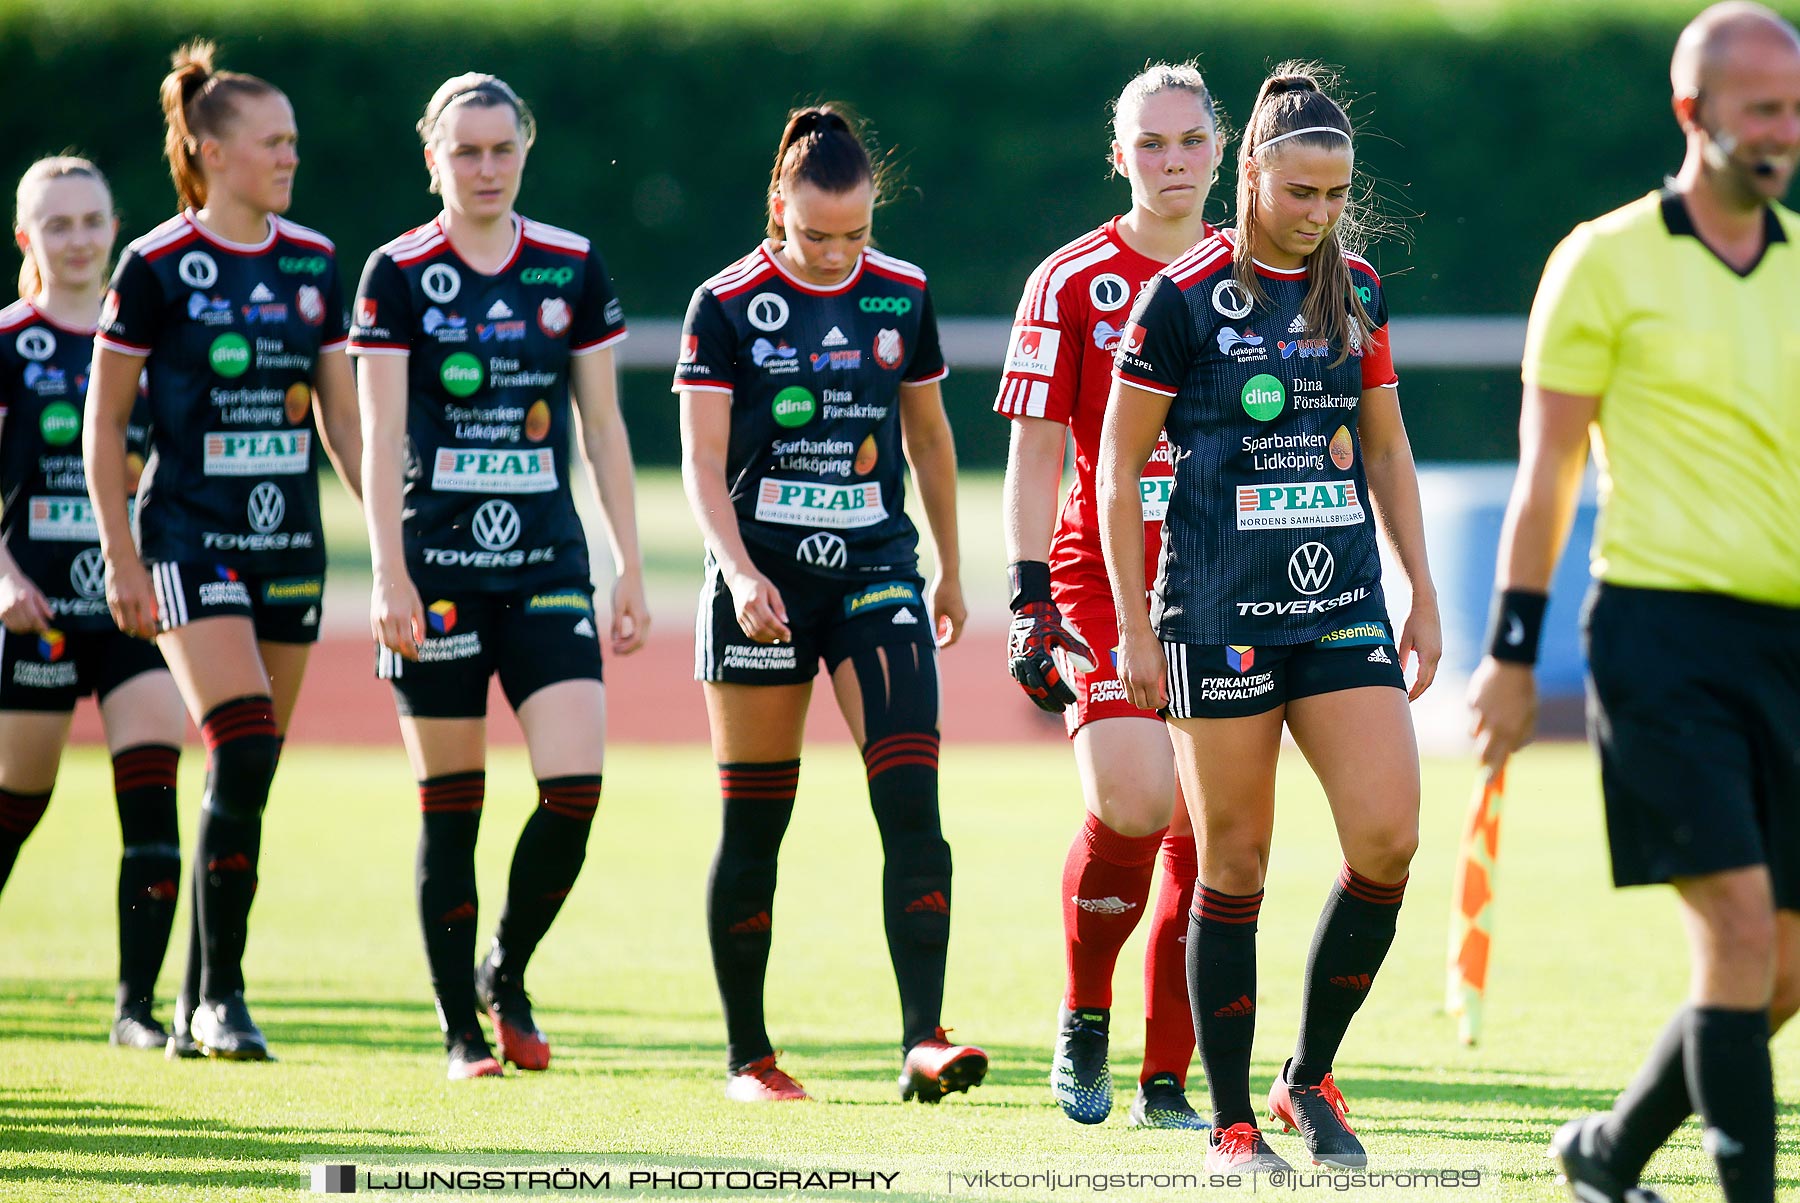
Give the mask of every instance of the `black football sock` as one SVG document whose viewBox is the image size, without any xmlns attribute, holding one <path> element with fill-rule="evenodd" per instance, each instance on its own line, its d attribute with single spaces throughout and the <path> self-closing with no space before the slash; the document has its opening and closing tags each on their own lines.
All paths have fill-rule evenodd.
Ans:
<svg viewBox="0 0 1800 1203">
<path fill-rule="evenodd" d="M 1689 1008 L 1684 1060 L 1688 1089 L 1705 1124 L 1704 1147 L 1713 1157 L 1727 1203 L 1771 1203 L 1774 1198 L 1775 1114 L 1767 1008 L 1750 1011 L 1698 1006 Z"/>
<path fill-rule="evenodd" d="M 897 733 L 870 740 L 863 750 L 871 803 L 884 849 L 883 906 L 886 935 L 901 1002 L 903 1051 L 934 1037 L 940 1024 L 951 913 L 952 853 L 941 832 L 938 793 L 938 734 L 934 731 Z"/>
<path fill-rule="evenodd" d="M 416 867 L 417 900 L 428 965 L 446 1043 L 478 1028 L 474 972 L 478 907 L 475 865 L 475 849 L 485 792 L 485 773 L 479 770 L 430 778 L 418 783 L 422 821 Z"/>
<path fill-rule="evenodd" d="M 1289 1079 L 1296 1085 L 1317 1085 L 1332 1069 L 1332 1064 L 1350 1023 L 1366 997 L 1393 940 L 1406 880 L 1386 885 L 1361 876 L 1345 864 L 1319 918 L 1308 959 L 1299 1036 Z"/>
<path fill-rule="evenodd" d="M 1635 1183 L 1653 1154 L 1667 1141 L 1693 1111 L 1685 1074 L 1684 1051 L 1690 1009 L 1683 1007 L 1666 1026 L 1631 1084 L 1620 1094 L 1599 1135 L 1608 1164 L 1624 1183 Z"/>
<path fill-rule="evenodd" d="M 202 999 L 219 1000 L 244 989 L 242 960 L 247 940 L 248 917 L 256 893 L 262 819 L 275 764 L 277 743 L 272 703 L 268 696 L 248 696 L 218 705 L 204 717 L 200 727 L 211 765 L 197 832 L 198 911 L 204 951 L 200 988 Z"/>
<path fill-rule="evenodd" d="M 723 804 L 722 834 L 708 879 L 706 906 L 711 954 L 727 1030 L 727 1065 L 734 1071 L 773 1052 L 764 1020 L 764 987 L 772 937 L 772 904 L 776 887 L 779 848 L 793 812 L 800 760 L 763 763 L 737 762 L 718 764 Z"/>
<path fill-rule="evenodd" d="M 1255 1002 L 1257 986 L 1256 931 L 1263 891 L 1244 896 L 1228 895 L 1197 883 L 1190 917 L 1187 950 L 1189 992 L 1199 1050 L 1213 1103 L 1215 1127 L 1221 1131 L 1235 1124 L 1257 1122 L 1250 1094 L 1249 1073 L 1255 1026 Z"/>
<path fill-rule="evenodd" d="M 531 958 L 557 916 L 579 875 L 601 793 L 602 777 L 598 774 L 565 776 L 538 781 L 539 803 L 523 828 L 512 863 L 507 900 L 496 931 L 493 955 L 497 980 L 509 984 L 521 981 Z"/>
<path fill-rule="evenodd" d="M 180 856 L 176 793 L 179 747 L 148 744 L 124 749 L 112 758 L 114 785 L 123 846 L 117 893 L 119 950 L 118 1007 L 147 1006 L 153 1002 L 156 981 L 167 950 L 179 892 Z"/>
<path fill-rule="evenodd" d="M 0 789 L 0 889 L 4 888 L 22 845 L 41 820 L 51 796 L 49 790 L 42 793 L 22 793 Z"/>
</svg>

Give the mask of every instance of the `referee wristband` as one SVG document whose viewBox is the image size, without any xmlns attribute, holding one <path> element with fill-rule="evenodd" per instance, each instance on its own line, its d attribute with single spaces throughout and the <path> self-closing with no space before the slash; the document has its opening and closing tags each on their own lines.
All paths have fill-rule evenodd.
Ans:
<svg viewBox="0 0 1800 1203">
<path fill-rule="evenodd" d="M 1008 566 L 1010 593 L 1009 608 L 1015 612 L 1023 606 L 1033 602 L 1047 602 L 1051 600 L 1050 581 L 1050 569 L 1045 561 L 1017 561 Z"/>
<path fill-rule="evenodd" d="M 1486 652 L 1499 661 L 1534 666 L 1538 658 L 1543 620 L 1548 602 L 1547 594 L 1527 590 L 1507 589 L 1497 593 L 1492 606 Z"/>
</svg>

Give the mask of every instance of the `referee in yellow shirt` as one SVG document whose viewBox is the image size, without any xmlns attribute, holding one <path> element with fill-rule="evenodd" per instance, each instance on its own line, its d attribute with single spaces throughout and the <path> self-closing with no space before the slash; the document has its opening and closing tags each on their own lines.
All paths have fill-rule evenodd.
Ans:
<svg viewBox="0 0 1800 1203">
<path fill-rule="evenodd" d="M 1600 754 L 1614 883 L 1671 883 L 1678 892 L 1694 970 L 1689 997 L 1611 1112 L 1567 1122 L 1551 1142 L 1573 1195 L 1584 1203 L 1656 1199 L 1636 1184 L 1646 1163 L 1691 1111 L 1699 1111 L 1728 1202 L 1774 1199 L 1775 1119 L 1768 1035 L 1800 1005 L 1800 216 L 1778 204 L 1800 161 L 1800 40 L 1792 26 L 1761 5 L 1733 1 L 1708 7 L 1680 35 L 1672 61 L 1673 109 L 1687 143 L 1683 167 L 1668 187 L 1576 228 L 1550 256 L 1531 315 L 1525 354 L 1520 466 L 1501 535 L 1491 642 L 1469 688 L 1480 759 L 1492 771 L 1531 736 L 1537 702 L 1533 666 L 1551 573 L 1570 532 L 1590 435 L 1602 478 L 1586 622 L 1590 734 Z"/>
</svg>

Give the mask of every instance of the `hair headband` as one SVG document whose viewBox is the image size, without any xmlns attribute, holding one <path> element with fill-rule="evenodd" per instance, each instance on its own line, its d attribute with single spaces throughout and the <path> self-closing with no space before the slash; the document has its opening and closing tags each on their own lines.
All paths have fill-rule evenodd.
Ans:
<svg viewBox="0 0 1800 1203">
<path fill-rule="evenodd" d="M 1314 126 L 1293 130 L 1263 141 L 1257 147 L 1255 153 L 1259 154 L 1268 147 L 1285 140 L 1307 134 L 1322 133 L 1329 133 L 1338 135 L 1344 138 L 1347 142 L 1351 141 L 1351 135 L 1346 131 L 1336 127 L 1326 126 Z"/>
</svg>

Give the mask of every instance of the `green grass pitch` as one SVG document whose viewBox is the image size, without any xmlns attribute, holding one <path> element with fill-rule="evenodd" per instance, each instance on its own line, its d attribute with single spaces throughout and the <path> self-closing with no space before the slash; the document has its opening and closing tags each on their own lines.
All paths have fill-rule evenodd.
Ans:
<svg viewBox="0 0 1800 1203">
<path fill-rule="evenodd" d="M 1061 862 L 1079 811 L 1070 756 L 1054 748 L 959 747 L 951 736 L 943 760 L 945 824 L 958 864 L 946 1021 L 994 1057 L 987 1085 L 931 1108 L 897 1102 L 898 1010 L 880 929 L 878 846 L 857 759 L 845 745 L 809 750 L 783 864 L 769 1000 L 770 1028 L 789 1068 L 819 1099 L 802 1107 L 748 1108 L 722 1098 L 722 1030 L 706 952 L 701 895 L 716 829 L 716 781 L 703 747 L 615 747 L 585 873 L 531 972 L 531 986 L 556 1055 L 550 1072 L 468 1084 L 446 1083 L 411 895 L 417 803 L 401 751 L 291 748 L 275 785 L 247 970 L 256 1013 L 281 1059 L 278 1065 L 178 1063 L 106 1047 L 114 971 L 112 901 L 118 839 L 103 755 L 72 752 L 47 818 L 26 847 L 0 905 L 0 1199 L 281 1199 L 306 1189 L 306 1162 L 542 1156 L 574 1164 L 610 1152 L 723 1166 L 860 1157 L 899 1165 L 925 1154 L 971 1173 L 1033 1156 L 1057 1167 L 1199 1164 L 1199 1143 L 1188 1134 L 1135 1132 L 1123 1126 L 1141 1047 L 1141 932 L 1120 960 L 1113 1050 L 1120 1102 L 1107 1125 L 1085 1130 L 1063 1119 L 1044 1088 L 1061 967 L 1057 895 Z M 1377 1160 L 1415 1167 L 1483 1166 L 1499 1179 L 1455 1197 L 1556 1200 L 1542 1149 L 1559 1119 L 1606 1106 L 1683 993 L 1687 965 L 1667 891 L 1612 892 L 1606 883 L 1594 768 L 1583 748 L 1534 748 L 1514 766 L 1503 828 L 1497 933 L 1485 1043 L 1463 1050 L 1441 1008 L 1450 876 L 1472 769 L 1462 760 L 1426 763 L 1424 837 L 1393 954 L 1337 1065 L 1356 1123 Z M 1263 1089 L 1292 1045 L 1306 942 L 1339 860 L 1324 803 L 1301 759 L 1283 763 L 1280 822 L 1262 922 L 1256 1083 Z M 492 763 L 480 871 L 490 921 L 531 788 L 522 754 L 507 752 Z M 1674 1200 L 1717 1197 L 1693 1121 L 1652 1164 L 1648 1178 Z M 182 772 L 184 836 L 191 835 L 202 758 L 190 748 Z M 1796 1188 L 1796 1118 L 1782 1111 L 1782 1186 Z M 1800 1079 L 1800 1052 L 1789 1034 L 1775 1042 L 1777 1083 Z M 185 913 L 162 981 L 164 1018 L 184 950 Z M 1438 1197 L 1398 1190 L 1350 1192 L 1357 1199 Z M 1299 1161 L 1298 1138 L 1273 1136 L 1279 1150 Z M 1052 1198 L 1026 1189 L 988 1198 Z"/>
</svg>

